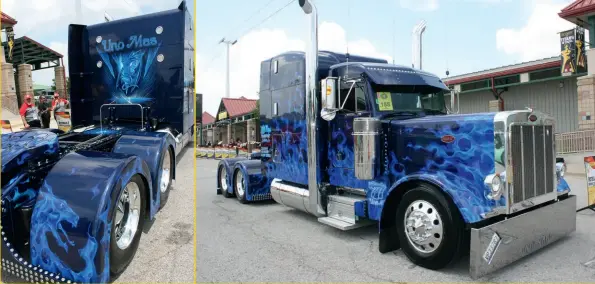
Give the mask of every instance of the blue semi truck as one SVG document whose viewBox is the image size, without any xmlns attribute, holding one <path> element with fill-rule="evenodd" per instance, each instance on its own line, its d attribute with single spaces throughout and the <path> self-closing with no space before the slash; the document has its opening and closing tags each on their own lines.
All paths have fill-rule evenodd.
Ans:
<svg viewBox="0 0 595 284">
<path fill-rule="evenodd" d="M 217 173 L 217 193 L 229 197 L 235 196 L 242 203 L 269 199 L 316 216 L 319 222 L 344 230 L 377 223 L 379 231 L 379 251 L 383 253 L 400 249 L 415 264 L 430 269 L 441 269 L 465 254 L 470 254 L 470 276 L 477 278 L 503 267 L 573 232 L 576 228 L 576 201 L 564 179 L 563 166 L 555 160 L 555 119 L 541 112 L 530 110 L 469 114 L 452 113 L 458 94 L 452 92 L 437 76 L 417 69 L 389 64 L 384 60 L 320 51 L 317 46 L 317 18 L 315 6 L 306 0 L 299 0 L 302 10 L 311 17 L 311 41 L 307 52 L 287 52 L 262 62 L 260 80 L 260 118 L 262 143 L 260 157 L 225 159 L 220 161 Z M 449 94 L 451 99 L 450 109 L 445 99 Z"/>
<path fill-rule="evenodd" d="M 132 260 L 138 247 L 143 226 L 166 204 L 172 184 L 176 177 L 176 161 L 179 153 L 192 139 L 194 132 L 194 74 L 193 21 L 184 1 L 179 5 L 171 10 L 92 25 L 69 25 L 69 46 L 68 44 L 72 131 L 65 132 L 55 129 L 33 129 L 2 135 L 2 272 L 14 275 L 27 282 L 42 283 L 105 283 L 125 270 Z"/>
</svg>

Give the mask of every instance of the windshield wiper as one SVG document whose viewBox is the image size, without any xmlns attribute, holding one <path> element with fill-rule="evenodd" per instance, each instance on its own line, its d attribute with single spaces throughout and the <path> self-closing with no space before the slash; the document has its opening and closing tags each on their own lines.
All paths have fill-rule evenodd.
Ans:
<svg viewBox="0 0 595 284">
<path fill-rule="evenodd" d="M 411 111 L 394 111 L 396 112 L 389 113 L 384 115 L 384 117 L 405 116 L 417 116 L 421 113 L 417 112 Z"/>
<path fill-rule="evenodd" d="M 422 111 L 428 114 L 445 114 L 443 115 L 447 114 L 447 113 L 440 110 L 430 109 L 425 109 Z"/>
</svg>

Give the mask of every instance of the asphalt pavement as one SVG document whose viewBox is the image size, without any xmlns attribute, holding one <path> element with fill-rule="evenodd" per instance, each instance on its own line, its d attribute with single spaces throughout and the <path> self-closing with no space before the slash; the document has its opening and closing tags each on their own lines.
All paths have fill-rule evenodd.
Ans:
<svg viewBox="0 0 595 284">
<path fill-rule="evenodd" d="M 121 275 L 112 282 L 117 283 L 126 283 L 193 282 L 194 274 L 194 214 L 193 210 L 194 202 L 194 171 L 194 156 L 192 147 L 186 147 L 178 157 L 176 180 L 172 187 L 168 201 L 164 208 L 157 214 L 153 222 L 145 224 L 139 247 L 133 261 Z M 3 272 L 1 282 L 23 282 Z"/>
<path fill-rule="evenodd" d="M 228 199 L 216 194 L 216 160 L 197 159 L 197 282 L 306 282 L 310 281 L 331 282 L 362 282 L 366 281 L 415 282 L 440 282 L 473 281 L 468 274 L 468 257 L 450 267 L 436 272 L 413 265 L 400 250 L 384 254 L 378 253 L 378 240 L 376 227 L 368 227 L 346 232 L 329 227 L 318 222 L 315 217 L 272 202 L 242 205 L 234 198 Z M 594 281 L 595 272 L 595 212 L 587 210 L 577 213 L 577 231 L 557 242 L 478 281 L 525 281 L 529 282 Z M 569 184 L 579 186 L 584 177 L 568 176 Z"/>
</svg>

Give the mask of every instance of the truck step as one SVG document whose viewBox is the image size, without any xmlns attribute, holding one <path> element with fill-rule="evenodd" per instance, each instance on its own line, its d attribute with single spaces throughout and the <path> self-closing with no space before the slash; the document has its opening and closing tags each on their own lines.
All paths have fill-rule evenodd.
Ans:
<svg viewBox="0 0 595 284">
<path fill-rule="evenodd" d="M 345 231 L 351 230 L 367 226 L 374 224 L 374 222 L 369 220 L 361 220 L 355 223 L 347 222 L 343 220 L 338 219 L 331 217 L 321 217 L 317 219 L 319 222 L 338 229 Z"/>
<path fill-rule="evenodd" d="M 367 201 L 365 197 L 356 195 L 331 195 L 328 200 L 327 217 L 322 217 L 318 219 L 319 222 L 342 230 L 350 230 L 373 224 L 374 222 L 365 218 L 360 217 L 365 210 L 367 207 Z M 360 209 L 360 216 L 356 215 L 356 207 Z"/>
</svg>

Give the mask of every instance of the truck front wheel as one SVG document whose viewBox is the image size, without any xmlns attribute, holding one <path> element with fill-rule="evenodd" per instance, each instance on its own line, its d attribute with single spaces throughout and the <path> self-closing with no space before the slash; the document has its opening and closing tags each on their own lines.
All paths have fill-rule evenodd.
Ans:
<svg viewBox="0 0 595 284">
<path fill-rule="evenodd" d="M 464 245 L 464 223 L 455 205 L 439 190 L 429 185 L 422 184 L 406 192 L 403 196 L 396 213 L 396 225 L 399 242 L 405 255 L 415 264 L 425 268 L 436 270 L 444 267 L 457 260 Z"/>
<path fill-rule="evenodd" d="M 146 198 L 146 189 L 145 184 L 139 175 L 135 175 L 130 180 L 120 194 L 115 204 L 112 215 L 112 223 L 110 247 L 110 271 L 112 275 L 119 275 L 131 262 L 136 252 L 138 247 L 145 218 Z"/>
</svg>

